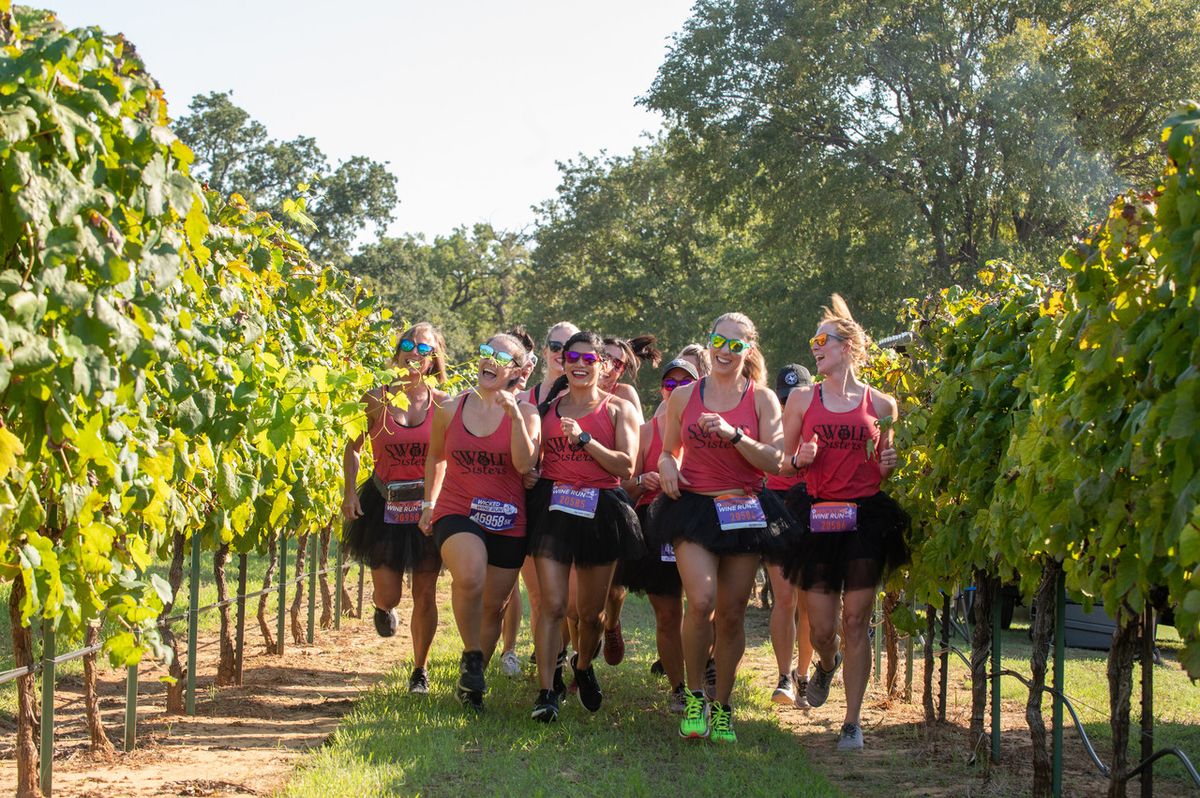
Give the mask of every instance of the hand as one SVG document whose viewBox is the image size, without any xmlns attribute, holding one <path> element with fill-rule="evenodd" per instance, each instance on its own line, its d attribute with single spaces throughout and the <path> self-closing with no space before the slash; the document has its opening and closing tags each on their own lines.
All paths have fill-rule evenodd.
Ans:
<svg viewBox="0 0 1200 798">
<path fill-rule="evenodd" d="M 433 508 L 423 508 L 418 524 L 418 527 L 425 536 L 429 537 L 433 535 L 432 524 L 432 520 Z"/>
<path fill-rule="evenodd" d="M 698 424 L 704 433 L 715 435 L 725 440 L 728 440 L 736 435 L 737 430 L 720 415 L 716 413 L 706 412 L 699 415 L 698 420 Z"/>
<path fill-rule="evenodd" d="M 363 514 L 360 500 L 357 494 L 353 492 L 349 492 L 345 494 L 342 506 L 342 512 L 345 518 L 350 521 L 360 518 Z"/>
<path fill-rule="evenodd" d="M 655 471 L 644 472 L 641 476 L 641 487 L 646 492 L 655 492 L 661 490 L 661 480 L 659 472 Z"/>
<path fill-rule="evenodd" d="M 818 436 L 815 432 L 811 439 L 802 444 L 799 449 L 796 458 L 796 466 L 803 467 L 811 465 L 814 461 L 818 452 Z"/>
<path fill-rule="evenodd" d="M 494 401 L 510 418 L 517 419 L 520 413 L 518 401 L 515 394 L 509 391 L 503 390 L 498 390 L 495 395 Z"/>
<path fill-rule="evenodd" d="M 888 448 L 883 450 L 879 454 L 879 461 L 881 473 L 885 478 L 896 469 L 898 462 L 898 456 L 895 448 Z"/>
<path fill-rule="evenodd" d="M 682 477 L 675 462 L 674 458 L 669 455 L 663 455 L 660 459 L 658 476 L 661 491 L 672 499 L 679 499 L 681 487 L 690 483 Z"/>
<path fill-rule="evenodd" d="M 523 486 L 528 490 L 534 487 L 540 477 L 540 472 L 537 468 L 523 475 Z"/>
<path fill-rule="evenodd" d="M 573 418 L 561 417 L 561 428 L 564 435 L 566 435 L 572 444 L 577 444 L 579 436 L 582 430 L 577 420 Z"/>
</svg>

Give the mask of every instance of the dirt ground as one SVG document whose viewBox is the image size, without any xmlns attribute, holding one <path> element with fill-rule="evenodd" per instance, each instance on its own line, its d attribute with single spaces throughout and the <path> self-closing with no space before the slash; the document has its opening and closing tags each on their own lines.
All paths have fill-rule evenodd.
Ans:
<svg viewBox="0 0 1200 798">
<path fill-rule="evenodd" d="M 54 794 L 64 796 L 217 796 L 270 795 L 280 790 L 305 752 L 322 745 L 358 696 L 406 657 L 411 645 L 404 625 L 394 639 L 378 638 L 369 620 L 344 618 L 341 630 L 318 630 L 314 646 L 288 644 L 284 658 L 265 655 L 257 627 L 249 625 L 243 687 L 214 689 L 217 650 L 215 634 L 200 639 L 196 717 L 166 715 L 158 666 L 142 666 L 137 749 L 129 754 L 119 752 L 124 706 L 124 677 L 119 671 L 105 671 L 100 682 L 105 722 L 118 753 L 102 756 L 89 753 L 83 720 L 80 677 L 63 677 L 57 691 Z M 913 704 L 886 702 L 873 681 L 862 720 L 869 746 L 849 766 L 833 749 L 841 718 L 840 685 L 826 706 L 812 711 L 778 707 L 781 725 L 792 730 L 812 762 L 848 795 L 935 796 L 1021 796 L 1029 793 L 1031 748 L 1022 704 L 1012 702 L 1004 708 L 1003 762 L 989 767 L 983 750 L 978 765 L 968 762 L 969 691 L 952 682 L 946 724 L 926 728 L 919 703 L 921 660 L 917 660 Z M 757 647 L 766 639 L 768 612 L 752 607 L 747 618 L 748 653 L 743 667 L 754 683 L 769 689 L 776 677 L 774 661 Z M 1070 795 L 1102 795 L 1106 785 L 1068 748 L 1066 784 Z M 16 783 L 11 729 L 0 738 L 0 785 Z M 406 619 L 411 609 L 407 597 L 399 610 Z M 438 586 L 448 600 L 449 579 Z"/>
</svg>

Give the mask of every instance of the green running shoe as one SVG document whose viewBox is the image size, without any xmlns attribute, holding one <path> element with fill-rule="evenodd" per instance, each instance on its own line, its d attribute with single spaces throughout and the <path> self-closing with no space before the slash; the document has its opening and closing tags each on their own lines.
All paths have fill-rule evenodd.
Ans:
<svg viewBox="0 0 1200 798">
<path fill-rule="evenodd" d="M 709 736 L 709 705 L 701 691 L 687 691 L 685 697 L 684 717 L 680 723 L 679 732 L 680 736 L 686 738 L 705 738 Z"/>
<path fill-rule="evenodd" d="M 732 708 L 714 701 L 711 712 L 711 728 L 709 736 L 713 742 L 730 744 L 737 743 L 737 736 L 732 727 Z"/>
</svg>

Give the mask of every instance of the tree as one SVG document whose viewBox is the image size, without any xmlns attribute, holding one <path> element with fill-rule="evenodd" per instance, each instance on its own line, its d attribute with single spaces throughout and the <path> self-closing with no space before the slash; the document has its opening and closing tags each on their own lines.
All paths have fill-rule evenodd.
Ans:
<svg viewBox="0 0 1200 798">
<path fill-rule="evenodd" d="M 927 271 L 926 289 L 968 281 L 991 258 L 1004 257 L 1021 264 L 1047 263 L 1124 182 L 1148 183 L 1147 156 L 1157 144 L 1157 124 L 1176 99 L 1200 89 L 1200 9 L 1185 0 L 1116 0 L 1101 7 L 1083 2 L 946 2 L 931 4 L 894 0 L 870 3 L 767 0 L 700 0 L 643 103 L 666 114 L 677 159 L 713 208 L 726 208 L 736 219 L 757 211 L 781 234 L 807 223 L 830 229 L 834 218 L 882 204 L 914 221 L 911 245 L 884 253 L 896 269 Z"/>
<path fill-rule="evenodd" d="M 383 164 L 363 156 L 352 156 L 331 170 L 327 158 L 312 137 L 300 136 L 286 142 L 271 139 L 266 128 L 233 102 L 230 93 L 213 92 L 192 98 L 188 113 L 177 121 L 179 135 L 196 153 L 195 173 L 221 194 L 241 193 L 253 207 L 274 211 L 292 217 L 291 231 L 318 259 L 345 260 L 356 237 L 371 223 L 380 234 L 393 219 L 392 212 L 397 203 L 396 179 Z M 307 195 L 301 211 L 315 223 L 315 227 L 300 223 L 291 202 L 299 195 Z"/>
</svg>

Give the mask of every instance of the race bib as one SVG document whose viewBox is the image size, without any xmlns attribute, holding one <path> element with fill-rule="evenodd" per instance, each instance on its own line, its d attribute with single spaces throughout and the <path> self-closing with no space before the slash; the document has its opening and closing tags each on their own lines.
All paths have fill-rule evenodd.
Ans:
<svg viewBox="0 0 1200 798">
<path fill-rule="evenodd" d="M 421 515 L 421 505 L 423 494 L 423 482 L 420 480 L 391 482 L 386 484 L 384 518 L 385 524 L 417 524 Z"/>
<path fill-rule="evenodd" d="M 810 530 L 815 533 L 827 533 L 853 531 L 857 530 L 857 504 L 850 502 L 819 502 L 811 505 L 810 512 Z"/>
<path fill-rule="evenodd" d="M 669 562 L 674 563 L 677 561 L 673 545 L 669 543 L 664 543 L 661 548 L 660 561 L 663 562 Z"/>
<path fill-rule="evenodd" d="M 515 525 L 519 509 L 513 504 L 486 498 L 474 498 L 471 502 L 468 518 L 489 532 L 502 532 L 512 529 Z"/>
<path fill-rule="evenodd" d="M 558 511 L 584 518 L 594 518 L 597 509 L 600 489 L 592 487 L 576 487 L 563 483 L 556 482 L 553 486 L 549 510 Z"/>
<path fill-rule="evenodd" d="M 721 529 L 727 531 L 749 528 L 761 528 L 766 527 L 766 517 L 758 498 L 752 495 L 745 496 L 724 496 L 715 498 L 714 503 L 716 508 Z"/>
</svg>

